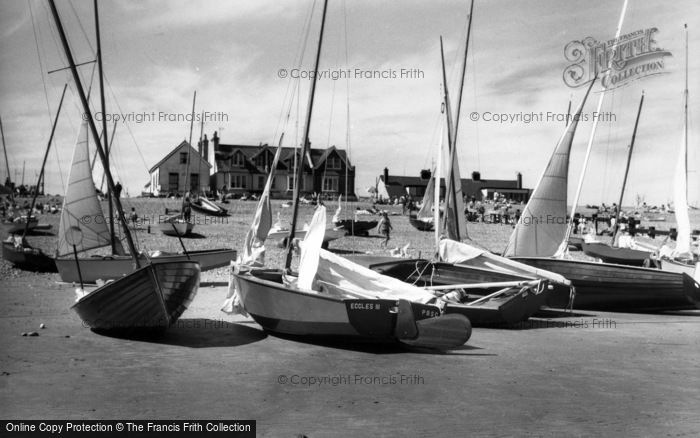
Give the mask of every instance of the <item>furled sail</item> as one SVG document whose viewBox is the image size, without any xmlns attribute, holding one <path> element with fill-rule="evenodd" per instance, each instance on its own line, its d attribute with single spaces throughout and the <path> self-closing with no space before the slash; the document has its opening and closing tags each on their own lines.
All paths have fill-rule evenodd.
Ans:
<svg viewBox="0 0 700 438">
<path fill-rule="evenodd" d="M 576 129 L 584 106 L 594 81 L 593 80 L 583 99 L 559 141 L 549 162 L 530 198 L 512 234 L 504 253 L 505 257 L 520 256 L 541 256 L 546 257 L 555 255 L 565 237 L 567 228 L 567 201 L 569 157 Z"/>
<path fill-rule="evenodd" d="M 254 218 L 250 228 L 247 233 L 244 242 L 243 256 L 235 262 L 232 262 L 234 272 L 240 271 L 241 267 L 258 267 L 264 265 L 264 259 L 265 249 L 264 242 L 272 226 L 272 217 L 270 199 L 270 193 L 275 173 L 281 153 L 282 138 L 280 143 L 275 154 L 263 192 L 258 202 Z M 232 275 L 229 284 L 228 293 L 221 310 L 230 314 L 240 314 L 247 315 L 242 305 L 238 291 L 238 286 L 236 277 Z"/>
<path fill-rule="evenodd" d="M 73 254 L 73 242 L 78 252 L 107 246 L 111 244 L 110 233 L 108 227 L 108 219 L 104 215 L 97 196 L 90 165 L 88 136 L 87 122 L 83 122 L 78 137 L 75 148 L 59 225 L 57 256 L 63 256 Z M 81 231 L 82 239 L 69 243 L 66 238 L 68 230 L 77 228 Z"/>
</svg>

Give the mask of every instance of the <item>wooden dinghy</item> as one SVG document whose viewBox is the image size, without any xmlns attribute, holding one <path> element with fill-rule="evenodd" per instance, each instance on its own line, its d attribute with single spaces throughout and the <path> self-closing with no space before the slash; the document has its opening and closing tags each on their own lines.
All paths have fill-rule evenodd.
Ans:
<svg viewBox="0 0 700 438">
<path fill-rule="evenodd" d="M 282 270 L 254 270 L 243 274 L 234 274 L 241 299 L 246 310 L 265 330 L 275 333 L 310 337 L 346 337 L 383 342 L 399 342 L 411 346 L 440 349 L 454 348 L 463 345 L 471 335 L 471 326 L 467 318 L 459 314 L 444 315 L 437 306 L 423 304 L 402 300 L 342 298 L 335 295 L 297 289 L 284 285 Z"/>
<path fill-rule="evenodd" d="M 200 271 L 198 263 L 190 261 L 180 261 L 152 264 L 147 265 L 122 278 L 104 285 L 88 293 L 72 306 L 85 325 L 96 331 L 109 332 L 161 331 L 167 329 L 181 316 L 193 299 L 199 287 Z"/>
<path fill-rule="evenodd" d="M 191 208 L 196 211 L 203 214 L 207 215 L 216 216 L 227 216 L 229 215 L 227 210 L 219 206 L 213 202 L 205 198 L 201 197 L 191 203 Z"/>
<path fill-rule="evenodd" d="M 623 248 L 613 247 L 607 244 L 600 242 L 582 242 L 582 251 L 587 255 L 601 260 L 606 263 L 618 264 L 625 265 L 642 267 L 643 266 L 650 266 L 650 257 L 651 253 L 648 251 L 639 250 L 628 248 Z"/>
<path fill-rule="evenodd" d="M 79 283 L 81 274 L 83 283 L 94 283 L 98 280 L 115 280 L 133 272 L 133 258 L 129 256 L 116 256 L 100 256 L 84 257 L 79 259 L 80 267 L 80 276 L 74 258 L 62 257 L 55 259 L 55 267 L 58 271 L 63 282 Z M 139 254 L 139 259 L 142 264 L 151 263 L 162 263 L 191 260 L 199 263 L 201 272 L 226 266 L 237 258 L 237 251 L 229 248 L 190 251 L 186 253 L 168 253 L 156 252 L 149 255 Z"/>
<path fill-rule="evenodd" d="M 25 270 L 39 272 L 57 272 L 57 268 L 53 258 L 49 256 L 39 249 L 31 247 L 26 242 L 20 246 L 15 245 L 14 239 L 10 239 L 2 242 L 2 255 L 4 259 L 11 263 L 16 267 Z"/>
<path fill-rule="evenodd" d="M 576 294 L 573 305 L 575 309 L 621 311 L 625 312 L 646 311 L 679 310 L 700 308 L 700 285 L 687 274 L 670 272 L 654 269 L 614 264 L 581 261 L 543 257 L 513 257 L 514 260 L 539 268 L 558 273 L 570 280 L 576 289 Z"/>
</svg>

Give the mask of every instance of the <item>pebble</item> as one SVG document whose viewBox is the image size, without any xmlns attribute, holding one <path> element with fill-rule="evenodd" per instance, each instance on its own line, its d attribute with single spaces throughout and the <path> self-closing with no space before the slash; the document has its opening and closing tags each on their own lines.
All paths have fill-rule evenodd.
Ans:
<svg viewBox="0 0 700 438">
<path fill-rule="evenodd" d="M 26 335 L 32 337 L 36 337 L 40 335 L 38 333 L 33 331 L 34 332 L 30 332 Z"/>
<path fill-rule="evenodd" d="M 39 329 L 45 329 L 46 327 L 44 323 L 41 323 L 39 327 L 41 328 Z"/>
</svg>

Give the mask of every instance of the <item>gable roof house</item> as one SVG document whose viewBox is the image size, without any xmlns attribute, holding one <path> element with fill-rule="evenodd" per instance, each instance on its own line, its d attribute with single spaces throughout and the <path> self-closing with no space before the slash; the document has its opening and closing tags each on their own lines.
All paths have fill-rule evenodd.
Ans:
<svg viewBox="0 0 700 438">
<path fill-rule="evenodd" d="M 157 163 L 149 169 L 150 178 L 145 187 L 146 191 L 154 196 L 181 195 L 188 191 L 197 193 L 209 190 L 210 172 L 212 166 L 207 160 L 208 150 L 206 136 L 204 140 L 204 148 L 200 145 L 201 154 L 191 146 L 188 142 L 184 140 Z M 189 156 L 189 176 L 185 177 L 188 170 L 187 163 Z"/>
<path fill-rule="evenodd" d="M 303 160 L 299 160 L 299 150 L 291 147 L 283 147 L 271 190 L 271 197 L 279 199 L 292 199 L 296 175 L 295 168 L 296 162 L 301 161 L 303 168 L 303 174 L 300 191 L 304 194 L 320 194 L 323 199 L 337 199 L 339 194 L 347 195 L 349 200 L 355 200 L 355 168 L 349 161 L 345 150 L 332 146 L 325 149 L 310 149 Z M 263 191 L 277 147 L 264 144 L 258 146 L 220 143 L 216 131 L 212 138 L 214 153 L 214 173 L 211 179 L 211 185 L 214 190 L 235 194 L 258 193 Z"/>
<path fill-rule="evenodd" d="M 519 172 L 514 180 L 506 180 L 482 179 L 478 172 L 474 172 L 471 179 L 461 178 L 461 185 L 463 196 L 467 199 L 473 198 L 480 201 L 487 199 L 492 199 L 495 193 L 502 195 L 517 202 L 528 202 L 532 189 L 522 188 L 522 176 Z M 415 199 L 421 199 L 425 193 L 430 176 L 430 171 L 424 171 L 421 176 L 405 176 L 389 175 L 389 171 L 387 167 L 377 180 L 377 197 L 387 199 L 394 199 L 407 195 Z M 445 181 L 441 178 L 441 197 L 444 197 L 445 189 Z"/>
</svg>

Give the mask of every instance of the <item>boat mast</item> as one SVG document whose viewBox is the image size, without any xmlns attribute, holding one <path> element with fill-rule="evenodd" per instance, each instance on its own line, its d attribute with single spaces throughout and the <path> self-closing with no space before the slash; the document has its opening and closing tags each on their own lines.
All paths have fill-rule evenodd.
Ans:
<svg viewBox="0 0 700 438">
<path fill-rule="evenodd" d="M 109 168 L 106 164 L 106 155 L 101 145 L 100 137 L 85 94 L 70 47 L 55 4 L 55 0 L 49 0 L 52 15 L 54 19 L 68 63 L 86 116 L 96 147 L 104 168 L 109 189 L 115 192 L 115 185 Z M 130 252 L 138 269 L 140 266 L 135 245 L 128 227 L 119 197 L 114 197 L 114 203 L 116 207 L 118 218 L 121 222 Z"/>
<path fill-rule="evenodd" d="M 2 127 L 1 117 L 0 119 L 0 135 L 2 138 L 3 148 L 5 161 L 6 163 L 7 177 L 7 181 L 9 184 L 10 189 L 11 187 L 11 179 L 10 172 L 9 163 L 7 155 L 5 142 L 4 135 L 4 131 Z M 11 190 L 11 194 L 10 196 L 12 200 L 14 197 L 14 190 Z"/>
<path fill-rule="evenodd" d="M 65 84 L 54 121 L 52 127 L 46 150 L 43 159 L 39 175 L 30 207 L 22 237 L 22 241 L 23 241 L 29 229 L 32 213 L 34 209 L 42 180 L 44 176 L 45 166 L 57 124 L 68 83 Z"/>
<path fill-rule="evenodd" d="M 100 93 L 100 101 L 102 113 L 102 130 L 104 142 L 104 149 L 106 152 L 104 165 L 106 169 L 109 167 L 109 148 L 107 136 L 107 124 L 105 114 L 106 110 L 104 88 L 103 68 L 102 59 L 100 31 L 99 23 L 98 2 L 94 0 L 95 30 L 96 28 L 96 54 L 98 69 L 98 74 Z M 107 192 L 109 219 L 110 241 L 112 254 L 116 253 L 113 204 L 111 202 L 113 194 L 111 189 L 108 185 Z M 119 195 L 115 190 L 114 194 Z"/>
<path fill-rule="evenodd" d="M 572 208 L 565 236 L 561 247 L 565 250 L 572 231 L 573 220 L 578 202 L 580 197 L 582 186 L 585 176 L 595 134 L 599 117 L 594 118 L 591 132 L 589 139 L 583 164 L 577 188 L 572 205 Z M 609 77 L 612 67 L 614 56 L 611 56 L 608 62 L 607 68 L 601 81 L 602 87 L 597 107 L 596 114 L 600 114 L 604 97 L 607 90 L 606 83 L 606 78 Z M 628 0 L 624 1 L 614 40 L 617 46 L 621 31 L 628 3 Z M 558 254 L 560 256 L 564 254 L 561 249 Z"/>
<path fill-rule="evenodd" d="M 443 45 L 442 35 L 440 41 L 441 58 L 443 78 L 443 89 L 445 109 L 447 124 L 447 132 L 448 148 L 450 160 L 447 164 L 450 166 L 449 176 L 446 180 L 445 209 L 443 221 L 446 229 L 448 225 L 448 207 L 450 198 L 456 203 L 456 193 L 454 181 L 452 181 L 453 170 L 454 168 L 452 161 L 454 148 L 453 147 L 454 141 L 453 134 L 457 133 L 453 129 L 452 113 L 447 84 L 446 72 Z M 461 240 L 458 227 L 456 227 L 454 238 L 457 240 Z M 439 205 L 439 199 L 434 201 Z"/>
<path fill-rule="evenodd" d="M 192 140 L 194 117 L 196 98 L 196 89 L 194 92 L 191 116 L 191 120 L 189 140 L 189 146 L 187 149 L 187 159 L 185 171 L 183 193 L 183 197 L 181 210 L 184 220 L 184 207 L 187 196 L 186 196 L 189 191 L 187 186 L 190 162 L 190 152 Z M 191 180 L 190 183 L 191 186 Z"/>
<path fill-rule="evenodd" d="M 314 73 L 311 85 L 305 123 L 303 142 L 301 146 L 299 159 L 297 169 L 297 174 L 296 183 L 294 189 L 294 201 L 292 219 L 290 232 L 287 244 L 287 251 L 285 265 L 285 270 L 289 271 L 291 267 L 293 244 L 297 220 L 299 204 L 300 190 L 302 183 L 304 162 L 304 158 L 307 154 L 310 125 L 313 107 L 320 57 L 322 46 L 326 15 L 328 0 L 324 0 L 321 25 L 315 61 Z"/>
<path fill-rule="evenodd" d="M 614 245 L 617 233 L 619 230 L 619 223 L 622 210 L 622 204 L 628 176 L 636 135 L 644 98 L 644 92 L 642 92 L 637 115 L 629 148 L 626 166 L 620 195 L 616 215 L 616 219 L 612 234 L 611 242 L 611 246 Z"/>
<path fill-rule="evenodd" d="M 453 134 L 454 147 L 456 147 L 458 130 L 460 118 L 463 91 L 466 75 L 467 61 L 470 37 L 473 13 L 474 0 L 472 0 L 468 17 L 468 23 L 464 56 L 462 64 L 460 87 L 456 102 L 457 105 L 454 123 L 454 136 Z"/>
<path fill-rule="evenodd" d="M 686 188 L 686 199 L 688 199 L 688 101 L 689 97 L 688 76 L 688 30 L 687 23 L 684 24 L 685 32 L 685 76 L 684 105 L 684 137 L 685 159 L 685 166 Z"/>
</svg>

